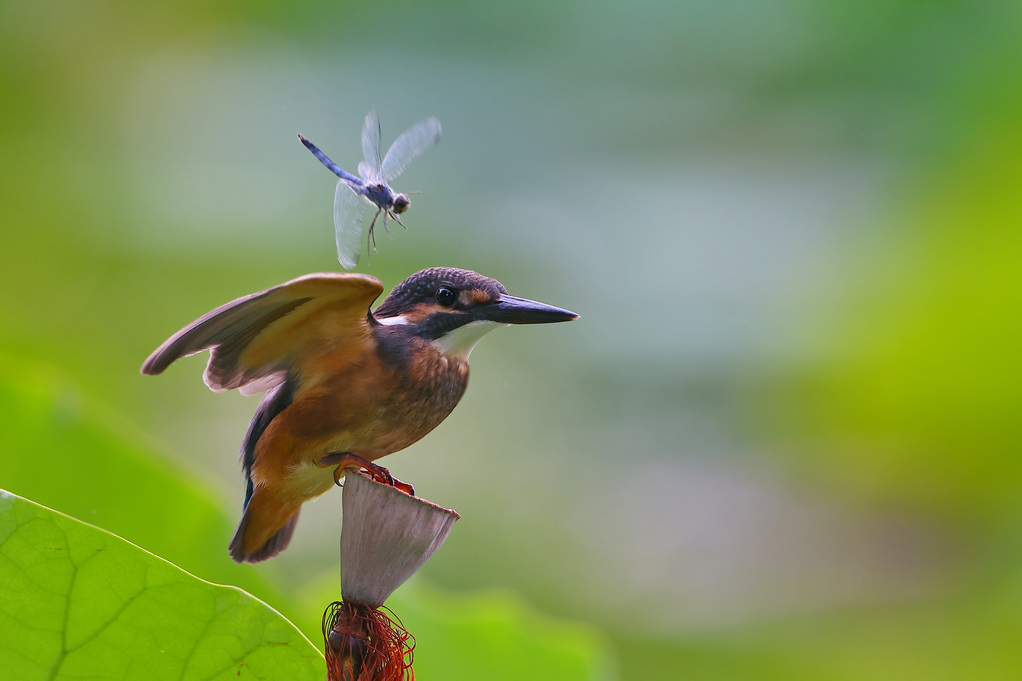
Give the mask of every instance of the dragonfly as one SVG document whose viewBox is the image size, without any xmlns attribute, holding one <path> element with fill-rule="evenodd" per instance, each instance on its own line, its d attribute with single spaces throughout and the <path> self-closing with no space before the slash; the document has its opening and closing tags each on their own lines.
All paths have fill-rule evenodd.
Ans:
<svg viewBox="0 0 1022 681">
<path fill-rule="evenodd" d="M 365 118 L 361 139 L 364 161 L 359 163 L 357 176 L 342 169 L 315 145 L 300 134 L 299 139 L 319 161 L 339 177 L 335 192 L 333 213 L 338 261 L 346 269 L 354 269 L 360 257 L 362 229 L 368 210 L 376 209 L 368 230 L 367 251 L 376 251 L 374 228 L 381 214 L 383 227 L 389 234 L 388 217 L 405 227 L 398 216 L 408 210 L 411 202 L 406 194 L 394 192 L 389 184 L 401 174 L 413 160 L 437 143 L 442 133 L 440 122 L 435 116 L 418 122 L 403 133 L 395 140 L 381 160 L 381 128 L 376 112 L 371 110 Z"/>
</svg>

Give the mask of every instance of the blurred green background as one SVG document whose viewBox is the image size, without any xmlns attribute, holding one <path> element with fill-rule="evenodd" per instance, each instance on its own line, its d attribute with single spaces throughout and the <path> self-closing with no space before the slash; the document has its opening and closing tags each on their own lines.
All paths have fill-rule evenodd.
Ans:
<svg viewBox="0 0 1022 681">
<path fill-rule="evenodd" d="M 211 511 L 236 521 L 244 492 L 235 455 L 257 399 L 207 392 L 200 379 L 204 359 L 187 360 L 155 380 L 137 373 L 145 356 L 177 328 L 223 302 L 307 272 L 336 270 L 331 221 L 333 178 L 297 141 L 301 131 L 349 170 L 358 163 L 361 119 L 375 106 L 385 141 L 430 114 L 444 122 L 444 139 L 396 182 L 399 191 L 419 190 L 405 221 L 365 270 L 392 286 L 423 266 L 462 266 L 499 278 L 512 292 L 581 312 L 576 324 L 499 331 L 474 352 L 472 384 L 461 406 L 434 434 L 383 462 L 430 500 L 458 509 L 465 516 L 413 588 L 445 601 L 484 592 L 575 626 L 605 654 L 592 679 L 1016 679 L 1021 675 L 1022 597 L 1022 182 L 1022 5 L 1016 2 L 888 1 L 632 2 L 146 3 L 4 0 L 0 9 L 0 345 L 11 394 L 2 429 L 29 419 L 28 394 L 61 414 L 91 413 L 145 451 L 138 468 L 169 465 L 195 481 Z M 250 588 L 314 633 L 322 603 L 294 605 L 336 568 L 340 494 L 330 494 L 306 508 L 291 549 L 270 564 L 236 567 L 225 556 L 231 525 L 213 528 L 201 514 L 123 532 L 128 539 L 169 556 L 204 530 L 212 567 L 184 564 L 201 576 Z M 125 507 L 119 493 L 159 502 L 160 486 L 127 475 L 103 494 L 81 483 L 97 464 L 91 456 L 54 456 L 62 441 L 48 428 L 7 443 L 4 487 L 92 522 Z"/>
</svg>

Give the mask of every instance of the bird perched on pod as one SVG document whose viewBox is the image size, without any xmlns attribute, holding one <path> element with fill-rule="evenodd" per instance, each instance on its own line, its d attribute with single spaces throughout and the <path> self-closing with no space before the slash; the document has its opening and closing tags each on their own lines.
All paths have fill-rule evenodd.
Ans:
<svg viewBox="0 0 1022 681">
<path fill-rule="evenodd" d="M 372 462 L 415 443 L 442 422 L 460 401 L 468 383 L 470 351 L 485 334 L 501 325 L 560 322 L 577 319 L 576 313 L 512 295 L 497 281 L 466 269 L 432 268 L 418 272 L 397 286 L 378 308 L 369 310 L 384 288 L 377 278 L 360 274 L 311 274 L 236 300 L 211 311 L 171 336 L 142 364 L 142 374 L 159 375 L 176 359 L 209 349 L 210 355 L 203 379 L 212 391 L 240 390 L 244 395 L 266 391 L 242 444 L 242 463 L 246 484 L 245 510 L 228 550 L 234 561 L 255 563 L 275 556 L 289 545 L 303 502 L 323 494 L 352 467 L 363 468 L 412 494 L 412 489 Z"/>
</svg>

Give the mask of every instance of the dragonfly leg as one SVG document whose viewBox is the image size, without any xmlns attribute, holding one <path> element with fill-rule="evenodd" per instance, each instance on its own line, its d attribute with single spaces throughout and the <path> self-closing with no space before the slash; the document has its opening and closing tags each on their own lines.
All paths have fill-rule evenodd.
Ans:
<svg viewBox="0 0 1022 681">
<path fill-rule="evenodd" d="M 405 229 L 407 229 L 407 228 L 395 213 L 391 212 L 390 214 L 389 212 L 390 217 L 393 219 L 400 225 Z"/>
<path fill-rule="evenodd" d="M 370 252 L 376 252 L 376 243 L 374 229 L 377 219 L 382 211 L 382 209 L 378 209 L 369 227 L 367 239 L 367 247 Z"/>
</svg>

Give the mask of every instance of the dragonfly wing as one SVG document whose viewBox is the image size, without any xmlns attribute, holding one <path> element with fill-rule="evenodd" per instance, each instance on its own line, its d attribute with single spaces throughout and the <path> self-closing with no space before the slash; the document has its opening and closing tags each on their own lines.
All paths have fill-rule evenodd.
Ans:
<svg viewBox="0 0 1022 681">
<path fill-rule="evenodd" d="M 346 269 L 353 269 L 357 264 L 360 256 L 362 227 L 367 206 L 363 197 L 356 193 L 343 179 L 337 182 L 333 210 L 338 261 Z"/>
<path fill-rule="evenodd" d="M 388 183 L 401 174 L 414 159 L 433 146 L 440 139 L 442 132 L 441 124 L 437 118 L 431 117 L 414 125 L 399 136 L 391 146 L 379 168 L 379 176 L 383 183 Z"/>
<path fill-rule="evenodd" d="M 361 138 L 365 165 L 368 169 L 367 173 L 362 173 L 363 165 L 359 164 L 359 173 L 367 182 L 376 183 L 381 165 L 380 141 L 381 137 L 380 124 L 375 110 L 371 110 L 366 116 Z"/>
<path fill-rule="evenodd" d="M 379 182 L 375 179 L 377 176 L 377 172 L 369 166 L 369 164 L 363 161 L 358 164 L 358 175 L 364 180 L 366 184 L 376 184 Z"/>
</svg>

